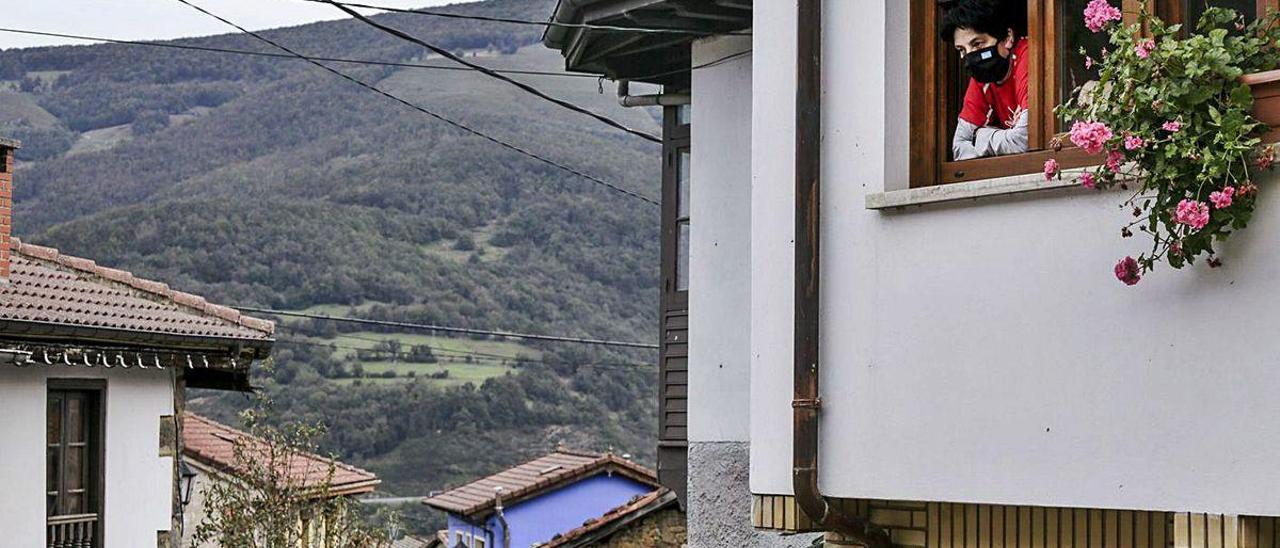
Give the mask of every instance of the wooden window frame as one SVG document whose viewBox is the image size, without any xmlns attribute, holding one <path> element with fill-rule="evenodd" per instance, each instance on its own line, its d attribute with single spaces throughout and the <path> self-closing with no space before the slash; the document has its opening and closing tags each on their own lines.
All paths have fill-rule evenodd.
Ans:
<svg viewBox="0 0 1280 548">
<path fill-rule="evenodd" d="M 86 400 L 89 404 L 83 412 L 88 415 L 84 418 L 87 432 L 85 436 L 87 479 L 84 484 L 87 513 L 96 515 L 96 530 L 92 536 L 92 547 L 100 547 L 104 536 L 103 503 L 105 496 L 106 382 L 99 379 L 49 379 L 46 394 L 46 410 L 48 400 L 56 394 L 81 394 L 87 396 Z M 61 493 L 66 485 L 65 475 L 67 471 L 65 447 L 68 443 L 67 436 L 65 399 L 63 400 L 60 441 L 59 474 L 57 493 Z M 50 519 L 70 515 L 57 511 L 51 513 L 46 501 L 46 517 Z M 49 447 L 46 438 L 46 453 Z M 49 419 L 46 415 L 46 429 Z"/>
<path fill-rule="evenodd" d="M 1037 173 L 1041 171 L 1046 160 L 1054 157 L 1063 169 L 1095 165 L 1101 161 L 1066 142 L 1060 151 L 1051 150 L 1050 146 L 1055 136 L 1056 117 L 1052 108 L 1063 101 L 1058 83 L 1060 73 L 1057 58 L 1060 19 L 1055 0 L 1028 0 L 1028 35 L 1039 41 L 1029 60 L 1030 83 L 1029 108 L 1032 117 L 1029 126 L 1029 152 L 959 161 L 950 160 L 951 120 L 947 119 L 948 107 L 962 100 L 946 83 L 950 74 L 946 57 L 955 53 L 937 38 L 942 11 L 937 0 L 910 0 L 910 66 L 921 68 L 910 73 L 910 109 L 912 125 L 909 142 L 910 187 L 914 188 Z M 1181 22 L 1184 2 L 1202 0 L 1121 0 L 1126 25 L 1135 23 L 1144 3 L 1148 10 L 1170 23 Z M 1280 0 L 1256 0 L 1259 14 L 1280 9 Z"/>
</svg>

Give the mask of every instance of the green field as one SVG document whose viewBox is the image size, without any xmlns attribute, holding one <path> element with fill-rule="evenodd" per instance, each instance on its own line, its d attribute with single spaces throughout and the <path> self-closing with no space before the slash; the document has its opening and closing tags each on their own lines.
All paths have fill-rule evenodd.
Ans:
<svg viewBox="0 0 1280 548">
<path fill-rule="evenodd" d="M 341 334 L 332 339 L 310 338 L 313 343 L 336 345 L 332 355 L 349 369 L 359 363 L 366 377 L 361 382 L 385 383 L 408 382 L 414 380 L 444 385 L 479 384 L 488 378 L 503 375 L 514 370 L 518 357 L 527 360 L 541 360 L 541 352 L 512 341 L 480 340 L 419 334 L 357 332 Z M 418 363 L 402 361 L 359 361 L 356 357 L 357 349 L 373 349 L 380 341 L 397 340 L 405 353 L 413 346 L 428 345 L 439 361 L 435 363 Z M 323 305 L 307 309 L 308 313 L 339 314 L 347 312 L 351 307 L 339 305 Z M 430 375 L 445 370 L 449 371 L 448 379 L 431 379 Z M 387 371 L 395 371 L 396 378 L 382 378 L 377 376 Z M 350 384 L 356 379 L 332 379 L 336 383 Z M 412 371 L 416 377 L 407 376 Z"/>
</svg>

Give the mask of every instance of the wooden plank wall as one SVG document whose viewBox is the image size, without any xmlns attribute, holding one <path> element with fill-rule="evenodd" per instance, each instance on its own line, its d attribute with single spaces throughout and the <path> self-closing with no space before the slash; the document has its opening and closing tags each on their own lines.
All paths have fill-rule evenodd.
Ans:
<svg viewBox="0 0 1280 548">
<path fill-rule="evenodd" d="M 840 505 L 888 530 L 895 545 L 922 548 L 1280 548 L 1280 528 L 1275 517 L 1255 517 L 1214 514 L 942 503 L 860 500 L 838 500 Z M 811 521 L 800 512 L 790 496 L 753 495 L 753 526 L 760 529 L 795 532 L 816 530 Z"/>
</svg>

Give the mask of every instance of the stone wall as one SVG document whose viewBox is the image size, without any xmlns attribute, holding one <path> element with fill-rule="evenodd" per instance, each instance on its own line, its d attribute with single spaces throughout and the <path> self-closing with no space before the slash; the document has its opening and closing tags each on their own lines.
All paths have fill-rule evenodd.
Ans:
<svg viewBox="0 0 1280 548">
<path fill-rule="evenodd" d="M 810 546 L 817 534 L 784 535 L 776 532 L 758 531 L 752 527 L 752 497 L 749 487 L 749 444 L 744 442 L 691 442 L 689 447 L 688 530 L 690 548 L 794 548 Z"/>
<path fill-rule="evenodd" d="M 594 545 L 604 548 L 681 548 L 687 542 L 687 533 L 685 515 L 676 506 L 672 506 L 649 515 L 629 525 L 618 533 Z"/>
</svg>

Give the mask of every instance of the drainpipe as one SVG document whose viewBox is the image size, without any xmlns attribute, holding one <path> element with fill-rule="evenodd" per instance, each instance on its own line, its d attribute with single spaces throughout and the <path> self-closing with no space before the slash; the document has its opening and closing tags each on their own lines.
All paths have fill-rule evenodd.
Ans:
<svg viewBox="0 0 1280 548">
<path fill-rule="evenodd" d="M 629 80 L 619 80 L 617 84 L 617 92 L 620 105 L 627 108 L 636 107 L 659 106 L 676 106 L 691 104 L 691 95 L 687 93 L 681 93 L 641 95 L 630 95 Z"/>
<path fill-rule="evenodd" d="M 504 489 L 501 487 L 497 487 L 495 501 L 495 514 L 503 529 L 502 548 L 510 548 L 511 540 L 509 526 L 505 518 L 502 500 L 502 494 Z"/>
<path fill-rule="evenodd" d="M 887 534 L 863 518 L 849 513 L 822 494 L 819 485 L 819 415 L 821 404 L 819 385 L 820 368 L 819 364 L 820 308 L 819 289 L 820 267 L 820 230 L 822 62 L 822 0 L 798 0 L 797 84 L 796 103 L 795 302 L 793 421 L 793 487 L 797 504 L 820 529 L 842 534 L 845 539 L 871 548 L 887 548 L 891 545 Z"/>
</svg>

